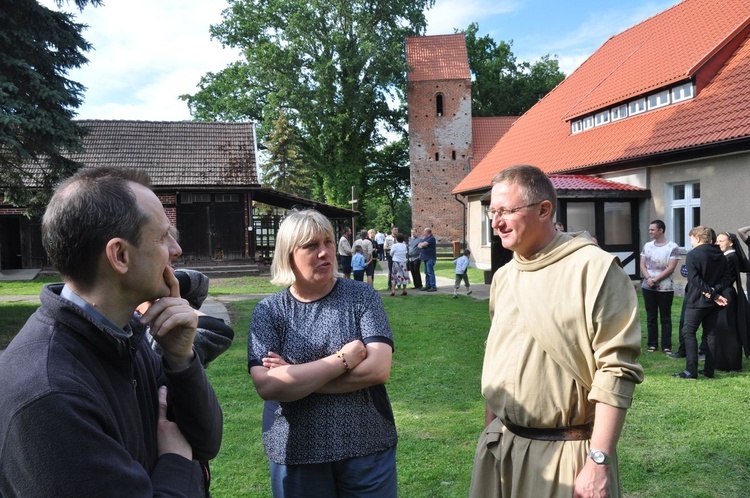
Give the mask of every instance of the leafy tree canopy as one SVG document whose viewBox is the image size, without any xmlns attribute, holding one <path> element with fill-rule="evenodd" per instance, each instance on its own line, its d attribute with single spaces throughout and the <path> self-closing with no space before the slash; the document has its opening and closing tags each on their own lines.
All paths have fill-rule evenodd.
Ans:
<svg viewBox="0 0 750 498">
<path fill-rule="evenodd" d="M 478 23 L 471 23 L 465 32 L 470 70 L 474 77 L 472 88 L 472 112 L 474 116 L 522 115 L 566 77 L 559 69 L 558 61 L 548 55 L 543 56 L 540 60 L 532 64 L 527 62 L 518 62 L 512 51 L 512 42 L 501 41 L 497 43 L 488 35 L 477 37 Z"/>
<path fill-rule="evenodd" d="M 84 25 L 75 23 L 72 14 L 53 11 L 40 5 L 36 0 L 1 0 L 0 5 L 0 112 L 0 186 L 4 191 L 6 201 L 18 206 L 27 206 L 29 215 L 36 215 L 42 212 L 55 185 L 62 179 L 71 175 L 80 165 L 64 158 L 64 152 L 81 150 L 83 130 L 73 122 L 74 110 L 81 105 L 84 86 L 65 77 L 70 69 L 80 67 L 88 61 L 82 54 L 92 48 L 81 35 Z M 76 7 L 81 10 L 87 4 L 100 5 L 102 0 L 73 0 Z M 29 189 L 32 184 L 41 188 Z M 58 0 L 58 7 L 66 2 Z"/>
<path fill-rule="evenodd" d="M 366 172 L 376 150 L 385 143 L 386 132 L 403 133 L 404 108 L 405 96 L 406 64 L 404 54 L 405 37 L 423 33 L 426 26 L 423 10 L 432 6 L 434 0 L 394 0 L 389 2 L 313 0 L 281 0 L 273 2 L 258 0 L 235 0 L 223 14 L 223 23 L 212 27 L 211 34 L 225 45 L 241 49 L 245 57 L 218 73 L 209 73 L 202 77 L 197 94 L 184 96 L 195 118 L 203 120 L 254 120 L 261 123 L 260 138 L 265 141 L 281 108 L 299 142 L 299 153 L 314 170 L 313 196 L 331 204 L 345 206 L 350 197 L 351 187 L 365 195 L 368 187 Z"/>
</svg>

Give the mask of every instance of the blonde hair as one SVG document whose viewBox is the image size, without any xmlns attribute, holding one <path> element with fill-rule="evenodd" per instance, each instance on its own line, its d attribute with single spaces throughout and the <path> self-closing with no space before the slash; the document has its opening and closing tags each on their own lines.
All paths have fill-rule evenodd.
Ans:
<svg viewBox="0 0 750 498">
<path fill-rule="evenodd" d="M 296 248 L 301 247 L 320 237 L 324 237 L 334 241 L 334 231 L 331 223 L 325 216 L 313 209 L 294 211 L 286 217 L 280 226 L 276 236 L 274 255 L 271 266 L 272 284 L 283 286 L 293 285 L 296 281 L 291 262 L 293 253 Z M 334 279 L 340 276 L 335 259 L 333 276 Z"/>
<path fill-rule="evenodd" d="M 688 236 L 693 236 L 697 238 L 700 243 L 704 243 L 713 244 L 716 238 L 715 234 L 711 228 L 704 226 L 696 226 L 691 229 Z"/>
</svg>

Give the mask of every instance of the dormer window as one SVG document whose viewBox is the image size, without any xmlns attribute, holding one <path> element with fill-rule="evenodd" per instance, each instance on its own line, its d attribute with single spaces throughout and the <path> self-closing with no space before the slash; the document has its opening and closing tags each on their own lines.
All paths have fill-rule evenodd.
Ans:
<svg viewBox="0 0 750 498">
<path fill-rule="evenodd" d="M 594 119 L 595 117 L 595 125 L 598 126 L 609 123 L 610 121 L 610 112 L 611 111 L 608 110 L 601 112 L 595 114 Z"/>
<path fill-rule="evenodd" d="M 672 102 L 674 103 L 693 98 L 694 94 L 694 87 L 691 81 L 682 85 L 675 87 L 671 90 Z"/>
<path fill-rule="evenodd" d="M 648 96 L 647 103 L 648 109 L 650 110 L 666 106 L 669 104 L 670 91 L 671 90 L 667 89 Z"/>
<path fill-rule="evenodd" d="M 579 133 L 583 131 L 583 124 L 582 120 L 578 119 L 580 120 L 576 120 L 571 123 L 571 134 L 575 134 Z"/>
<path fill-rule="evenodd" d="M 628 104 L 628 115 L 632 116 L 633 115 L 641 113 L 646 111 L 646 98 L 641 98 L 633 101 Z"/>
<path fill-rule="evenodd" d="M 611 109 L 611 120 L 616 121 L 624 118 L 628 116 L 628 106 L 624 104 Z"/>
<path fill-rule="evenodd" d="M 583 119 L 583 129 L 586 130 L 590 129 L 594 127 L 594 117 L 592 116 L 588 116 L 584 118 Z"/>
<path fill-rule="evenodd" d="M 443 95 L 439 94 L 436 97 L 436 114 L 438 117 L 442 116 L 444 111 L 443 106 Z"/>
</svg>

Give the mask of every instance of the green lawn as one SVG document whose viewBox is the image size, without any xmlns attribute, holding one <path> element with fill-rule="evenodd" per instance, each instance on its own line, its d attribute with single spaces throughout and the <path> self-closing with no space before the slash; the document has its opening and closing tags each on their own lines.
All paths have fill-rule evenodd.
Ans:
<svg viewBox="0 0 750 498">
<path fill-rule="evenodd" d="M 454 300 L 450 296 L 410 294 L 408 298 L 384 301 L 393 328 L 396 347 L 391 378 L 388 387 L 400 436 L 398 453 L 399 495 L 405 497 L 465 497 L 468 491 L 474 447 L 483 422 L 483 403 L 480 393 L 480 377 L 484 342 L 489 325 L 487 302 L 464 297 Z M 685 381 L 672 378 L 670 374 L 684 369 L 684 361 L 671 359 L 660 353 L 645 353 L 640 357 L 646 373 L 645 382 L 637 388 L 618 449 L 623 490 L 628 498 L 662 497 L 666 498 L 703 497 L 739 498 L 747 496 L 750 488 L 750 445 L 745 431 L 750 423 L 750 373 L 718 373 L 714 380 Z M 270 497 L 267 462 L 260 443 L 261 401 L 253 389 L 246 367 L 246 339 L 250 314 L 257 300 L 229 304 L 238 338 L 232 348 L 212 364 L 208 371 L 225 412 L 225 434 L 221 453 L 212 464 L 214 498 Z M 0 304 L 0 323 L 12 329 L 24 320 L 9 311 L 14 305 Z M 217 288 L 240 288 L 242 293 L 257 293 L 246 280 L 227 285 L 217 281 Z M 675 298 L 673 311 L 675 351 L 681 298 Z M 643 348 L 645 352 L 645 324 L 642 310 Z M 30 314 L 35 304 L 25 310 Z"/>
</svg>

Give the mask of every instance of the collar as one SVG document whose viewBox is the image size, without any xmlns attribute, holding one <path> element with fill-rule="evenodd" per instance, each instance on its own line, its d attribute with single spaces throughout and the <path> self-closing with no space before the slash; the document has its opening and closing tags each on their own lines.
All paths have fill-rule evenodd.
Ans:
<svg viewBox="0 0 750 498">
<path fill-rule="evenodd" d="M 133 333 L 129 325 L 124 329 L 110 320 L 105 316 L 95 307 L 83 298 L 74 292 L 66 283 L 61 292 L 60 296 L 81 308 L 93 318 L 94 322 L 104 326 L 122 334 L 125 337 L 131 337 Z"/>
</svg>

